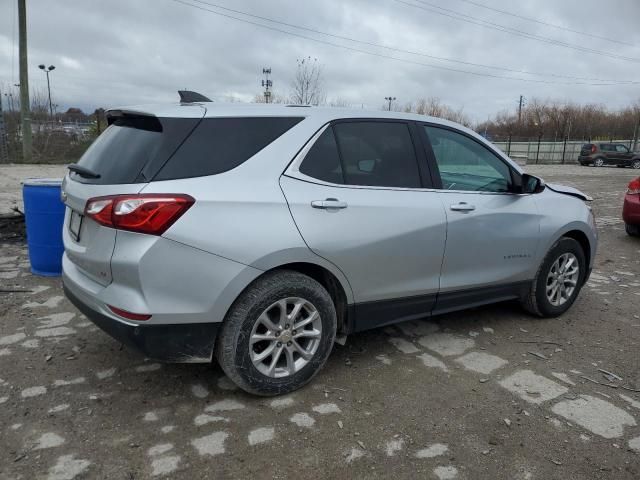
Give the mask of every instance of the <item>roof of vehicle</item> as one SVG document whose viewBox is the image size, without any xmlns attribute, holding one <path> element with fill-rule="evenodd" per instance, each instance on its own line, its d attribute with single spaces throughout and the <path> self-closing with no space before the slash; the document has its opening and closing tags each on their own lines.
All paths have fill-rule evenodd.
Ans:
<svg viewBox="0 0 640 480">
<path fill-rule="evenodd" d="M 422 121 L 426 121 L 460 127 L 460 125 L 443 119 L 410 113 L 379 110 L 332 107 L 322 107 L 303 105 L 243 103 L 215 103 L 211 102 L 195 103 L 177 103 L 150 104 L 109 108 L 108 111 L 120 111 L 152 115 L 159 117 L 190 118 L 203 116 L 203 109 L 205 118 L 218 117 L 243 117 L 276 116 L 317 117 L 328 120 L 344 118 L 363 118 L 400 119 Z"/>
</svg>

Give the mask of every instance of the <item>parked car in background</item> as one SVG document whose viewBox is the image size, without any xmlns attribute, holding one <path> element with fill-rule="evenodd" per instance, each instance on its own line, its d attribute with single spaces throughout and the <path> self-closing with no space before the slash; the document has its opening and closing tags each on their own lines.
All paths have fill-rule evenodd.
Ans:
<svg viewBox="0 0 640 480">
<path fill-rule="evenodd" d="M 640 176 L 630 182 L 625 196 L 622 215 L 625 223 L 625 231 L 631 236 L 640 236 Z"/>
<path fill-rule="evenodd" d="M 114 109 L 107 112 L 109 126 L 65 177 L 62 189 L 67 208 L 64 229 L 63 283 L 66 295 L 83 313 L 108 334 L 156 359 L 179 362 L 211 362 L 214 356 L 230 379 L 249 393 L 275 395 L 295 390 L 309 381 L 327 361 L 337 334 L 345 335 L 398 322 L 506 300 L 520 300 L 525 309 L 539 317 L 560 316 L 574 303 L 592 268 L 598 240 L 588 196 L 571 187 L 549 184 L 527 173 L 489 142 L 460 124 L 415 114 L 288 105 L 216 105 L 204 101 Z"/>
<path fill-rule="evenodd" d="M 620 167 L 631 167 L 635 169 L 640 169 L 640 153 L 631 151 L 627 146 L 621 143 L 587 143 L 582 146 L 578 160 L 582 166 L 592 165 L 597 167 L 601 167 L 607 165 L 614 165 Z"/>
</svg>

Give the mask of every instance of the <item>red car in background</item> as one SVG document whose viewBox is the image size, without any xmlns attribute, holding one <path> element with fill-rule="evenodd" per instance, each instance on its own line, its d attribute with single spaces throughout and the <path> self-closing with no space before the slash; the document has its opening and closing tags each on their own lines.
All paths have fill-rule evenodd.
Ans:
<svg viewBox="0 0 640 480">
<path fill-rule="evenodd" d="M 632 236 L 640 236 L 640 176 L 630 182 L 625 197 L 622 216 L 625 223 L 625 228 L 627 233 Z"/>
</svg>

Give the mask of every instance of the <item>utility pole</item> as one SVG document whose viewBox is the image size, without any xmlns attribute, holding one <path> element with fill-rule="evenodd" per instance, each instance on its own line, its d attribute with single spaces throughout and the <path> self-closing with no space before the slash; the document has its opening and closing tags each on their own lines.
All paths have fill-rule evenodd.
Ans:
<svg viewBox="0 0 640 480">
<path fill-rule="evenodd" d="M 0 164 L 4 163 L 8 163 L 9 159 L 8 158 L 8 145 L 6 132 L 4 122 L 4 117 L 2 101 L 2 96 L 0 93 Z"/>
<path fill-rule="evenodd" d="M 262 85 L 265 89 L 264 91 L 264 95 L 265 103 L 271 103 L 271 93 L 270 89 L 273 85 L 271 79 L 270 81 L 269 76 L 271 73 L 271 68 L 263 68 L 263 76 L 264 74 L 266 79 L 262 80 Z"/>
<path fill-rule="evenodd" d="M 19 60 L 20 82 L 21 115 L 22 127 L 22 163 L 30 163 L 32 160 L 32 137 L 30 107 L 28 75 L 27 38 L 26 6 L 25 0 L 18 0 L 19 32 Z"/>
<path fill-rule="evenodd" d="M 518 122 L 520 125 L 521 121 L 522 113 L 522 109 L 524 105 L 524 102 L 525 100 L 523 95 L 520 95 L 519 101 L 518 114 Z"/>
<path fill-rule="evenodd" d="M 391 111 L 391 106 L 392 102 L 396 100 L 396 97 L 394 97 L 388 96 L 390 97 L 385 97 L 385 100 L 388 101 L 388 111 Z"/>
</svg>

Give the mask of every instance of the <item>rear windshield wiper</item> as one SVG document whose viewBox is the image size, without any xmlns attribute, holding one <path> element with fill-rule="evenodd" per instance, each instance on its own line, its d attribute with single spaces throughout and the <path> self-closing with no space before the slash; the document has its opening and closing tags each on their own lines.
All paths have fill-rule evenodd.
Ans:
<svg viewBox="0 0 640 480">
<path fill-rule="evenodd" d="M 75 164 L 71 164 L 66 167 L 71 171 L 74 172 L 83 177 L 87 178 L 91 178 L 95 179 L 100 178 L 101 175 L 88 168 Z"/>
</svg>

